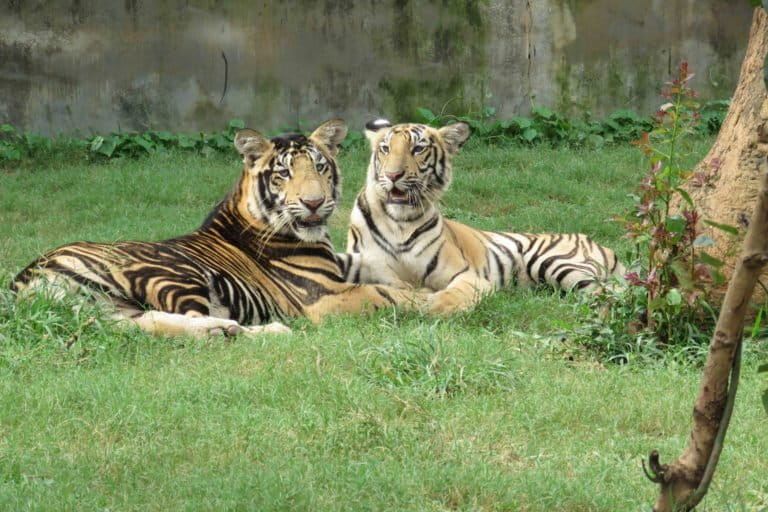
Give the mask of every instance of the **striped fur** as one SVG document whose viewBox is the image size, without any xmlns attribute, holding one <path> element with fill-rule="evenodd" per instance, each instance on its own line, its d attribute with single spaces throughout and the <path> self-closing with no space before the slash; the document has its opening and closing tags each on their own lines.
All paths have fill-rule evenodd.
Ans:
<svg viewBox="0 0 768 512">
<path fill-rule="evenodd" d="M 336 255 L 327 234 L 326 221 L 335 209 L 340 190 L 340 175 L 334 156 L 348 129 L 342 120 L 332 120 L 320 126 L 311 136 L 289 135 L 269 140 L 252 130 L 241 130 L 234 142 L 244 161 L 243 173 L 229 195 L 215 207 L 198 230 L 180 237 L 159 242 L 125 242 L 110 244 L 79 242 L 60 247 L 33 262 L 18 274 L 10 287 L 20 293 L 94 291 L 113 306 L 117 319 L 132 321 L 145 330 L 159 334 L 184 334 L 289 332 L 288 328 L 275 320 L 304 315 L 317 322 L 327 313 L 361 311 L 382 305 L 409 304 L 416 294 L 381 286 L 351 284 L 345 281 L 343 263 Z"/>
<path fill-rule="evenodd" d="M 435 292 L 430 298 L 429 310 L 437 314 L 470 309 L 485 294 L 509 285 L 526 286 L 544 283 L 559 289 L 592 289 L 609 275 L 624 273 L 613 251 L 596 243 L 584 234 L 540 234 L 481 231 L 443 217 L 437 204 L 451 182 L 453 157 L 469 135 L 469 127 L 462 122 L 438 129 L 418 124 L 402 124 L 393 126 L 384 120 L 368 123 L 366 134 L 371 143 L 372 152 L 365 186 L 358 196 L 352 212 L 347 247 L 348 256 L 347 277 L 351 282 L 384 283 L 395 286 L 423 286 Z"/>
</svg>

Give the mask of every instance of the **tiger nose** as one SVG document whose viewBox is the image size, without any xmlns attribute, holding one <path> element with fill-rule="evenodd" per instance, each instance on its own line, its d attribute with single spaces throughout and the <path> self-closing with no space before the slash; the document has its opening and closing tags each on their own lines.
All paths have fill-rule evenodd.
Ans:
<svg viewBox="0 0 768 512">
<path fill-rule="evenodd" d="M 322 205 L 324 201 L 324 196 L 319 198 L 311 199 L 301 199 L 301 203 L 311 211 L 315 211 L 318 207 Z"/>
<path fill-rule="evenodd" d="M 394 183 L 395 182 L 404 175 L 404 171 L 397 171 L 393 173 L 385 173 L 386 177 L 392 182 Z"/>
</svg>

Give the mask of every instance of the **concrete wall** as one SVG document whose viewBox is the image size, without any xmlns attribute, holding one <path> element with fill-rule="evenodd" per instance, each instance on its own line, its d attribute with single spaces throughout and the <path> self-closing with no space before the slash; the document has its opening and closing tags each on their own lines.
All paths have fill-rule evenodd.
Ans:
<svg viewBox="0 0 768 512">
<path fill-rule="evenodd" d="M 161 0 L 66 1 L 2 0 L 0 7 L 0 121 L 40 133 L 100 132 L 154 128 L 186 131 L 219 129 L 231 118 L 244 118 L 250 126 L 266 130 L 342 116 L 354 126 L 381 114 L 406 121 L 418 105 L 459 115 L 493 105 L 501 116 L 526 114 L 534 103 L 576 115 L 587 110 L 598 116 L 623 107 L 650 113 L 660 102 L 656 92 L 684 58 L 698 75 L 694 84 L 706 98 L 725 98 L 732 93 L 747 39 L 752 10 L 746 0 L 294 0 L 273 1 Z"/>
</svg>

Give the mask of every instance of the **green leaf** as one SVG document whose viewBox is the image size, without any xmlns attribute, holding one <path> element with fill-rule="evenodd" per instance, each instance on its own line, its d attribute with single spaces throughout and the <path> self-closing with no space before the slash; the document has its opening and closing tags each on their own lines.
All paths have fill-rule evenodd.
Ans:
<svg viewBox="0 0 768 512">
<path fill-rule="evenodd" d="M 671 306 L 679 306 L 682 302 L 682 296 L 679 290 L 674 288 L 667 293 L 666 298 L 666 303 Z"/>
<path fill-rule="evenodd" d="M 528 118 L 524 117 L 515 117 L 511 120 L 516 123 L 520 130 L 524 130 L 532 126 L 533 124 L 532 120 Z"/>
<path fill-rule="evenodd" d="M 100 146 L 96 151 L 98 153 L 110 158 L 113 154 L 118 145 L 117 137 L 113 136 L 108 136 L 110 137 L 104 138 L 103 142 Z"/>
<path fill-rule="evenodd" d="M 545 107 L 534 107 L 531 112 L 536 116 L 546 119 L 551 119 L 556 115 L 553 111 Z"/>
<path fill-rule="evenodd" d="M 534 128 L 528 128 L 523 131 L 522 136 L 526 141 L 531 142 L 538 136 L 539 136 L 539 131 Z"/>
<path fill-rule="evenodd" d="M 99 150 L 99 149 L 102 145 L 104 141 L 104 137 L 100 136 L 95 136 L 92 140 L 90 144 L 90 151 L 95 152 Z"/>
<path fill-rule="evenodd" d="M 148 140 L 141 135 L 137 135 L 130 138 L 131 141 L 145 150 L 149 154 L 153 153 L 155 148 L 151 141 Z"/>
<path fill-rule="evenodd" d="M 738 228 L 733 226 L 712 221 L 708 220 L 703 221 L 709 225 L 716 228 L 733 235 L 739 235 Z"/>
<path fill-rule="evenodd" d="M 234 119 L 229 122 L 228 127 L 230 128 L 237 129 L 241 129 L 245 128 L 245 122 L 242 120 L 238 119 Z"/>
<path fill-rule="evenodd" d="M 720 286 L 724 284 L 725 284 L 726 280 L 725 276 L 722 273 L 715 269 L 711 269 L 710 271 L 713 281 L 716 286 Z"/>
<path fill-rule="evenodd" d="M 695 208 L 694 202 L 693 201 L 688 193 L 684 190 L 680 188 L 675 188 L 674 190 L 681 195 L 686 202 L 691 208 Z"/>
<path fill-rule="evenodd" d="M 665 224 L 666 229 L 671 233 L 677 234 L 681 234 L 685 231 L 686 225 L 686 221 L 682 217 L 676 216 L 667 217 Z"/>
<path fill-rule="evenodd" d="M 725 265 L 723 261 L 710 255 L 704 251 L 701 251 L 698 256 L 700 260 L 704 263 L 714 267 L 719 268 Z"/>
<path fill-rule="evenodd" d="M 8 124 L 3 124 L 0 128 L 0 132 L 7 133 L 15 133 L 16 131 L 14 127 L 12 125 Z"/>
<path fill-rule="evenodd" d="M 436 120 L 437 116 L 430 110 L 426 108 L 418 107 L 416 109 L 417 118 L 421 121 L 426 124 L 430 124 Z"/>
<path fill-rule="evenodd" d="M 757 373 L 768 373 L 768 363 L 765 363 L 758 366 Z"/>
</svg>

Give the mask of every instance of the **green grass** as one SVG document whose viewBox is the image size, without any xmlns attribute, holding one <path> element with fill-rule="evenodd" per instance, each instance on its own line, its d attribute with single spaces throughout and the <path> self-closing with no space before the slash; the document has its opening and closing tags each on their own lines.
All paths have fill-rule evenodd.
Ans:
<svg viewBox="0 0 768 512">
<path fill-rule="evenodd" d="M 484 301 L 475 312 L 441 320 L 384 311 L 370 317 L 331 316 L 320 327 L 296 319 L 293 335 L 234 342 L 152 338 L 136 331 L 117 330 L 90 305 L 76 309 L 42 299 L 17 303 L 6 293 L 0 294 L 0 510 L 454 510 L 599 511 L 648 510 L 657 489 L 643 477 L 639 461 L 656 447 L 666 462 L 681 453 L 687 439 L 699 370 L 670 361 L 617 366 L 592 361 L 556 334 L 580 321 L 575 299 L 544 290 L 503 291 Z M 194 229 L 238 177 L 237 160 L 170 153 L 147 159 L 77 167 L 56 161 L 47 167 L 0 174 L 0 272 L 5 280 L 46 249 L 75 240 L 162 239 Z M 611 247 L 627 248 L 619 226 L 605 220 L 622 212 L 645 167 L 634 147 L 612 147 L 597 151 L 472 147 L 457 157 L 454 188 L 445 196 L 445 209 L 452 217 L 484 228 L 535 231 L 584 231 Z M 714 484 L 700 510 L 758 510 L 768 508 L 768 420 L 759 403 L 766 381 L 755 373 L 756 363 L 748 352 L 735 414 Z M 365 150 L 354 149 L 341 156 L 346 188 L 340 212 L 332 221 L 334 242 L 341 248 L 352 199 L 362 183 L 367 158 Z M 706 151 L 706 141 L 698 143 L 693 159 Z"/>
</svg>

